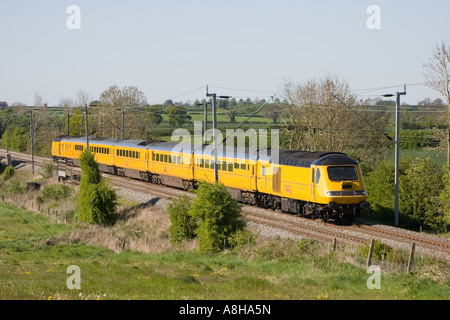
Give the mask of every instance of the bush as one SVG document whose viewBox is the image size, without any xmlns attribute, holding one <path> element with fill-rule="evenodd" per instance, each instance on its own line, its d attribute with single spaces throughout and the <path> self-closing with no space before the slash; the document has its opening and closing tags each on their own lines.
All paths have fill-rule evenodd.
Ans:
<svg viewBox="0 0 450 320">
<path fill-rule="evenodd" d="M 59 200 L 69 198 L 72 193 L 72 192 L 71 188 L 65 185 L 58 184 L 54 184 L 54 185 L 45 186 L 38 196 L 37 199 L 38 202 L 43 203 L 49 200 Z"/>
<path fill-rule="evenodd" d="M 241 208 L 237 200 L 232 198 L 223 184 L 218 183 L 210 184 L 202 181 L 196 191 L 196 196 L 188 212 L 197 222 L 198 227 L 195 231 L 199 242 L 199 252 L 217 252 L 227 247 L 227 242 L 231 239 L 233 234 L 245 227 L 245 222 L 241 217 Z"/>
<path fill-rule="evenodd" d="M 92 224 L 103 224 L 114 223 L 116 215 L 115 215 L 117 204 L 117 196 L 114 189 L 111 188 L 104 180 L 97 184 L 91 184 L 84 187 L 82 191 L 81 187 L 77 200 L 77 210 L 78 220 Z"/>
<path fill-rule="evenodd" d="M 5 181 L 9 179 L 14 175 L 15 171 L 14 167 L 10 166 L 7 166 L 4 171 L 3 174 L 3 178 Z"/>
<path fill-rule="evenodd" d="M 437 165 L 431 162 L 429 158 L 418 158 L 414 161 L 409 158 L 404 158 L 400 160 L 399 193 L 399 223 L 404 227 L 417 229 L 421 226 L 426 227 L 427 229 L 440 231 L 445 229 L 445 215 L 442 204 L 442 193 L 445 187 L 443 172 Z M 378 164 L 376 168 L 368 174 L 365 180 L 371 208 L 364 213 L 366 216 L 373 217 L 387 223 L 392 223 L 394 219 L 394 203 L 395 185 L 394 178 L 395 174 L 394 165 L 386 161 Z"/>
<path fill-rule="evenodd" d="M 44 165 L 41 168 L 40 173 L 44 179 L 48 179 L 52 177 L 55 170 L 55 168 L 54 164 L 50 161 L 44 161 Z"/>
<path fill-rule="evenodd" d="M 114 189 L 111 188 L 105 181 L 101 179 L 101 175 L 97 164 L 92 153 L 87 149 L 82 154 L 80 158 L 80 165 L 82 172 L 79 195 L 77 197 L 77 212 L 78 220 L 92 224 L 109 223 L 115 222 L 116 215 L 115 214 L 117 206 L 117 196 Z"/>
<path fill-rule="evenodd" d="M 177 244 L 187 239 L 192 239 L 195 235 L 194 230 L 196 229 L 197 225 L 194 219 L 189 215 L 189 211 L 191 204 L 190 199 L 185 195 L 175 200 L 168 204 L 167 209 L 168 210 L 171 222 L 170 231 L 170 239 L 173 244 Z"/>
</svg>

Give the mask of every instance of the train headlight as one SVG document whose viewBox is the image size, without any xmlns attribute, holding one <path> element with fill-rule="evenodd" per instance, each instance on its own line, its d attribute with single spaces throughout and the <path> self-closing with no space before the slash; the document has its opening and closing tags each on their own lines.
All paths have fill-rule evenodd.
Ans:
<svg viewBox="0 0 450 320">
<path fill-rule="evenodd" d="M 339 191 L 328 191 L 326 192 L 327 196 L 340 196 L 341 194 L 341 192 Z"/>
<path fill-rule="evenodd" d="M 355 190 L 355 195 L 361 196 L 365 196 L 366 195 L 366 191 L 364 190 Z"/>
</svg>

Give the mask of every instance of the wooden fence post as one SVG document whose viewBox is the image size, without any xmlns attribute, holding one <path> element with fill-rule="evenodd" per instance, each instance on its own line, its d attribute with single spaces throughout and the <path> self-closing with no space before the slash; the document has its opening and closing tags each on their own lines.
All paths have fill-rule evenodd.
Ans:
<svg viewBox="0 0 450 320">
<path fill-rule="evenodd" d="M 410 272 L 412 269 L 414 257 L 415 249 L 415 244 L 414 241 L 411 245 L 411 247 L 409 257 L 408 263 L 407 272 Z"/>
<path fill-rule="evenodd" d="M 366 265 L 367 267 L 371 266 L 371 262 L 373 251 L 374 244 L 374 240 L 373 237 L 370 241 L 369 252 L 367 260 L 367 264 Z"/>
</svg>

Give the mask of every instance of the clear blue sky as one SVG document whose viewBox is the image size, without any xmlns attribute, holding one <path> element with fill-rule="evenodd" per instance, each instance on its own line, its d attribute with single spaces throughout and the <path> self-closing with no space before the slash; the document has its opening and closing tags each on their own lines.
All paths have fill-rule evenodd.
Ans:
<svg viewBox="0 0 450 320">
<path fill-rule="evenodd" d="M 311 78 L 332 74 L 348 81 L 352 89 L 387 87 L 405 83 L 409 84 L 424 83 L 423 63 L 427 62 L 435 45 L 444 40 L 450 45 L 450 1 L 437 0 L 419 1 L 381 1 L 349 0 L 345 1 L 259 0 L 172 0 L 86 1 L 69 0 L 49 1 L 1 0 L 0 5 L 0 100 L 33 104 L 35 92 L 39 92 L 49 105 L 57 105 L 62 97 L 74 98 L 77 90 L 85 90 L 95 99 L 111 85 L 136 86 L 145 93 L 149 103 L 157 103 L 173 97 L 177 102 L 205 98 L 205 85 L 210 84 L 210 92 L 241 97 L 267 97 L 272 92 L 280 92 L 285 79 L 301 82 Z M 410 85 L 401 101 L 414 103 L 427 97 L 438 98 L 438 94 L 422 85 Z M 68 5 L 78 5 L 81 10 L 81 30 L 69 30 L 65 24 L 69 16 L 66 12 Z M 366 11 L 369 5 L 378 5 L 381 10 L 381 30 L 368 30 L 366 22 L 370 15 Z M 401 91 L 402 87 L 374 91 L 356 91 L 363 98 L 372 95 Z M 222 88 L 248 89 L 267 92 L 240 91 Z M 196 89 L 192 94 L 179 95 Z"/>
</svg>

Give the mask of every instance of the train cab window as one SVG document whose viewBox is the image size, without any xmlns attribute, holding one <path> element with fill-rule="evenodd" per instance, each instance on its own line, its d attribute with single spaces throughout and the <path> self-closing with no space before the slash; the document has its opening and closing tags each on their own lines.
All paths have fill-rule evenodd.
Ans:
<svg viewBox="0 0 450 320">
<path fill-rule="evenodd" d="M 318 184 L 320 179 L 320 169 L 317 169 L 316 175 L 316 179 L 315 183 Z"/>
<path fill-rule="evenodd" d="M 355 167 L 353 166 L 338 166 L 336 167 L 329 167 L 327 168 L 328 174 L 329 179 L 333 181 L 357 181 L 358 179 L 358 174 Z"/>
</svg>

